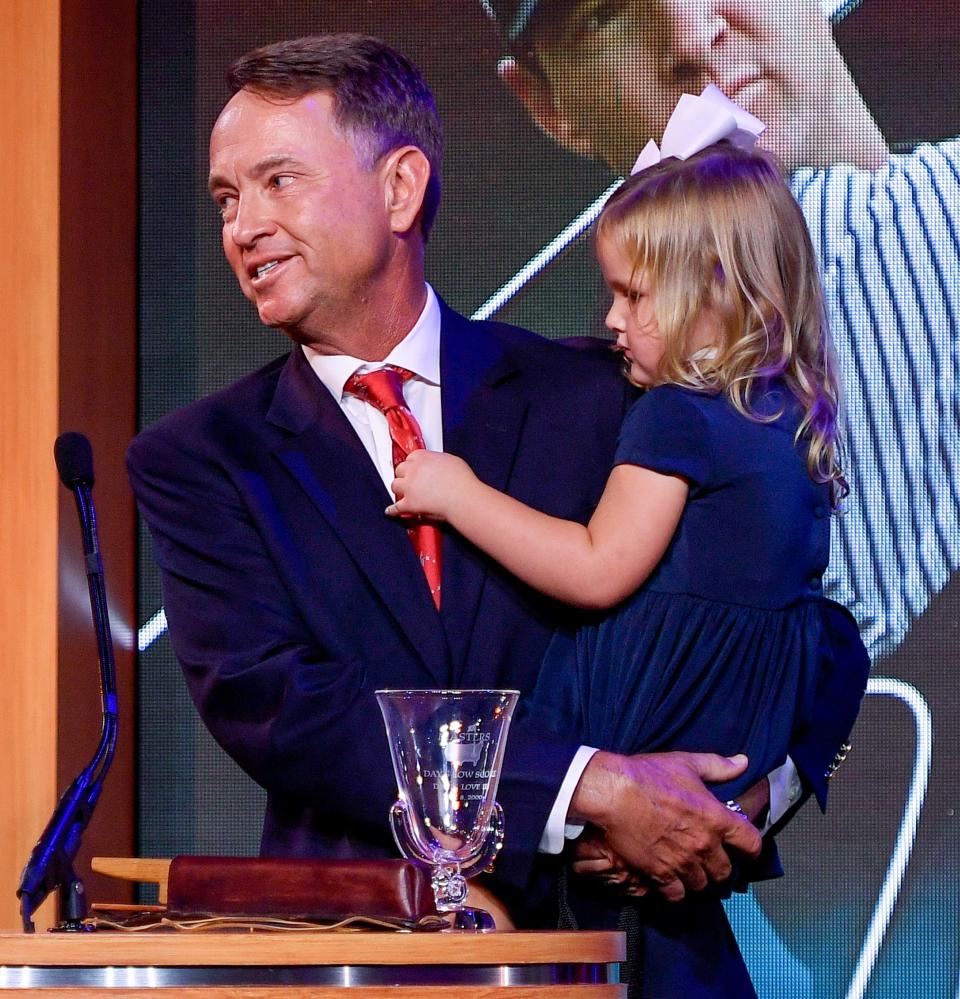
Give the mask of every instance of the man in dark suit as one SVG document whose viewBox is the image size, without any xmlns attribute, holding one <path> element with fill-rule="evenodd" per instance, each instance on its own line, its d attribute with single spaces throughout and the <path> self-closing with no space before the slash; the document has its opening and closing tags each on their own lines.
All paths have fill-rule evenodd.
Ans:
<svg viewBox="0 0 960 999">
<path fill-rule="evenodd" d="M 453 534 L 442 537 L 440 595 L 433 591 L 405 525 L 385 516 L 394 459 L 389 418 L 354 387 L 353 376 L 390 369 L 402 383 L 403 406 L 428 446 L 460 453 L 488 481 L 557 516 L 586 519 L 603 486 L 624 405 L 624 386 L 606 354 L 565 348 L 499 323 L 470 323 L 446 308 L 424 282 L 423 248 L 439 198 L 440 131 L 430 93 L 412 66 L 380 42 L 355 36 L 327 36 L 270 46 L 240 59 L 231 72 L 235 93 L 215 124 L 210 144 L 210 190 L 223 216 L 223 251 L 264 324 L 282 329 L 296 344 L 289 356 L 158 422 L 138 437 L 128 455 L 132 482 L 155 541 L 172 641 L 199 711 L 219 742 L 269 793 L 262 848 L 269 855 L 393 856 L 385 815 L 396 791 L 374 693 L 379 687 L 532 687 L 546 643 L 565 610 L 520 585 Z M 592 823 L 635 887 L 676 898 L 729 874 L 728 848 L 751 856 L 760 840 L 750 821 L 719 804 L 703 786 L 738 774 L 743 762 L 700 753 L 625 757 L 589 750 L 523 716 L 511 731 L 499 796 L 507 816 L 506 848 L 498 863 L 498 877 L 522 899 L 539 853 L 560 852 L 565 821 Z M 824 747 L 848 721 L 839 714 L 822 726 Z"/>
</svg>

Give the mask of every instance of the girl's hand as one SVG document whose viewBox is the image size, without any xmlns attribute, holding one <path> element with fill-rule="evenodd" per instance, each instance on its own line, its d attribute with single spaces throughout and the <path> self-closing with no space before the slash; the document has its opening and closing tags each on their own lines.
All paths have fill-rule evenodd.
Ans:
<svg viewBox="0 0 960 999">
<path fill-rule="evenodd" d="M 629 869 L 621 857 L 609 846 L 603 833 L 589 825 L 577 840 L 573 849 L 572 871 L 576 875 L 593 878 L 620 892 L 633 897 L 640 897 L 648 893 L 648 889 L 634 872 Z"/>
<path fill-rule="evenodd" d="M 744 812 L 757 827 L 762 829 L 767 817 L 770 801 L 770 787 L 768 778 L 765 776 L 757 783 L 742 793 L 737 800 Z"/>
<path fill-rule="evenodd" d="M 424 450 L 418 450 L 411 453 L 396 469 L 396 475 L 391 488 L 397 500 L 384 511 L 389 515 L 403 517 L 428 517 L 435 520 L 447 520 L 457 500 L 478 481 L 469 466 L 462 459 L 447 453 Z"/>
</svg>

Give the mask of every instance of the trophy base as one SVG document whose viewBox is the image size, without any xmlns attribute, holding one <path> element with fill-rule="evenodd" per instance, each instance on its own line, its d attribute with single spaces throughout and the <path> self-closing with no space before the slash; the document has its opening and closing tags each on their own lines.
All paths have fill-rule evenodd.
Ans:
<svg viewBox="0 0 960 999">
<path fill-rule="evenodd" d="M 478 908 L 466 907 L 442 914 L 450 923 L 449 929 L 440 932 L 462 931 L 477 932 L 491 932 L 497 929 L 493 918 L 487 911 Z"/>
</svg>

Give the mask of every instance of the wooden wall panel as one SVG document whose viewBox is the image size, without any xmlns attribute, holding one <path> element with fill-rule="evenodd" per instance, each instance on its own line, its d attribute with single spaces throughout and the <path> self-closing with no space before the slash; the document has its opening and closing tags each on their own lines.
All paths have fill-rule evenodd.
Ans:
<svg viewBox="0 0 960 999">
<path fill-rule="evenodd" d="M 90 757 L 99 729 L 97 662 L 73 501 L 58 481 L 52 455 L 53 440 L 65 428 L 85 431 L 94 445 L 97 480 L 95 491 L 116 645 L 122 728 L 117 758 L 76 867 L 92 897 L 118 896 L 89 875 L 88 857 L 94 853 L 130 855 L 134 850 L 133 721 L 135 618 L 135 516 L 121 458 L 135 428 L 136 358 L 136 0 L 0 0 L 0 129 L 5 154 L 0 158 L 0 189 L 4 192 L 2 300 L 2 390 L 0 394 L 0 547 L 5 571 L 0 576 L 0 665 L 4 691 L 0 703 L 0 929 L 19 928 L 19 907 L 14 893 L 24 863 L 63 789 Z M 53 921 L 52 905 L 47 903 L 37 924 Z"/>
<path fill-rule="evenodd" d="M 54 803 L 56 791 L 57 551 L 57 478 L 51 456 L 58 425 L 59 4 L 29 0 L 4 0 L 0 7 L 4 29 L 0 34 L 0 129 L 5 153 L 0 158 L 0 190 L 4 191 L 0 299 L 3 303 L 0 408 L 0 550 L 4 559 L 0 581 L 0 655 L 2 659 L 3 695 L 0 699 L 0 796 L 0 928 L 19 927 L 15 890 L 23 864 Z"/>
<path fill-rule="evenodd" d="M 134 0 L 61 0 L 61 41 L 59 356 L 60 429 L 85 432 L 93 445 L 96 482 L 94 492 L 115 649 L 120 708 L 120 735 L 115 759 L 78 859 L 77 869 L 92 900 L 122 900 L 129 896 L 112 881 L 89 874 L 90 857 L 134 855 L 134 686 L 136 618 L 135 593 L 135 510 L 124 467 L 124 453 L 136 427 L 137 108 L 136 7 Z M 60 488 L 60 555 L 58 788 L 64 788 L 90 758 L 98 739 L 100 720 L 97 651 L 92 625 L 77 517 L 71 494 Z"/>
</svg>

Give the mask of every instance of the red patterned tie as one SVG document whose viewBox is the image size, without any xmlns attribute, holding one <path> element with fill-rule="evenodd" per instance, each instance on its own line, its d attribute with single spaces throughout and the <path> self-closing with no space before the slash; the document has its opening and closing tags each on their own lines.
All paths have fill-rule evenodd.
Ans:
<svg viewBox="0 0 960 999">
<path fill-rule="evenodd" d="M 380 410 L 386 418 L 392 443 L 394 469 L 414 450 L 426 448 L 419 424 L 403 399 L 403 384 L 413 377 L 413 373 L 403 368 L 389 366 L 362 375 L 354 373 L 346 382 L 345 391 L 356 396 Z M 427 523 L 418 523 L 406 530 L 418 555 L 436 607 L 440 609 L 441 569 L 441 537 L 437 526 Z"/>
</svg>

